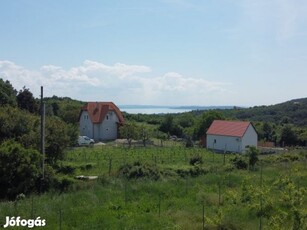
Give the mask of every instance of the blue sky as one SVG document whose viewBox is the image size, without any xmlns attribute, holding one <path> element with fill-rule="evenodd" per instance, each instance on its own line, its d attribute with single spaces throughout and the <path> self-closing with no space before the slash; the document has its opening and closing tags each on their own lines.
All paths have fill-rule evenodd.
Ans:
<svg viewBox="0 0 307 230">
<path fill-rule="evenodd" d="M 45 95 L 67 96 L 85 101 L 112 101 L 118 104 L 193 105 L 228 105 L 249 106 L 274 104 L 297 98 L 307 97 L 307 1 L 303 0 L 177 0 L 119 0 L 115 1 L 103 0 L 90 1 L 72 0 L 63 1 L 55 0 L 5 0 L 0 2 L 0 77 L 11 82 L 18 91 L 25 85 L 38 97 L 41 84 L 45 89 Z"/>
</svg>

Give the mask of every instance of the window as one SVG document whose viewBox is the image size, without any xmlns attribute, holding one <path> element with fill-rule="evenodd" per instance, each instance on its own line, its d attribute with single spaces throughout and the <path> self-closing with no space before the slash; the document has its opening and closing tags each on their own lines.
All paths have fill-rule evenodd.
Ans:
<svg viewBox="0 0 307 230">
<path fill-rule="evenodd" d="M 106 117 L 107 121 L 109 118 L 108 114 Z"/>
</svg>

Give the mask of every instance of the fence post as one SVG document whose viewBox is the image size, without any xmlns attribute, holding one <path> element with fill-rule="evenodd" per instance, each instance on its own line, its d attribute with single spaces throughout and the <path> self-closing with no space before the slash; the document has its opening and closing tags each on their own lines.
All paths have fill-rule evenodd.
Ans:
<svg viewBox="0 0 307 230">
<path fill-rule="evenodd" d="M 125 182 L 124 187 L 125 201 L 125 205 L 127 205 L 127 199 L 128 201 L 127 194 L 127 181 L 125 178 L 125 180 L 124 184 Z"/>
<path fill-rule="evenodd" d="M 219 181 L 218 188 L 218 203 L 220 207 L 221 204 L 221 184 Z"/>
<path fill-rule="evenodd" d="M 203 228 L 201 229 L 205 230 L 205 207 L 203 202 L 202 207 L 202 224 Z"/>
<path fill-rule="evenodd" d="M 159 217 L 160 219 L 161 205 L 161 194 L 159 194 L 158 208 L 158 211 Z"/>
<path fill-rule="evenodd" d="M 62 228 L 62 211 L 60 208 L 59 213 L 59 230 L 63 229 Z"/>
<path fill-rule="evenodd" d="M 188 192 L 188 176 L 186 176 L 186 182 L 185 180 L 186 184 L 185 182 L 186 186 L 186 195 Z"/>
<path fill-rule="evenodd" d="M 111 175 L 112 163 L 112 158 L 110 156 L 109 161 L 109 177 Z"/>
</svg>

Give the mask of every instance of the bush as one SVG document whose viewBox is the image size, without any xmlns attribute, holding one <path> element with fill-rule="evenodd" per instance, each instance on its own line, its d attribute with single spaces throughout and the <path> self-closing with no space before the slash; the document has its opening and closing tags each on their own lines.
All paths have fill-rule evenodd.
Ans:
<svg viewBox="0 0 307 230">
<path fill-rule="evenodd" d="M 246 161 L 240 156 L 236 156 L 231 160 L 232 164 L 236 167 L 234 168 L 241 169 L 247 169 L 248 167 L 248 165 Z"/>
<path fill-rule="evenodd" d="M 141 164 L 143 163 L 137 161 L 132 164 L 128 164 L 121 166 L 117 174 L 125 177 L 128 179 L 139 179 L 146 178 L 150 179 L 157 180 L 161 178 L 161 175 L 158 169 L 155 165 L 152 165 L 147 163 Z"/>
<path fill-rule="evenodd" d="M 256 147 L 253 146 L 249 147 L 249 148 L 247 152 L 247 154 L 249 158 L 249 164 L 253 169 L 256 163 L 257 163 L 259 159 L 258 160 L 259 151 Z"/>
<path fill-rule="evenodd" d="M 184 145 L 188 148 L 190 148 L 194 146 L 194 144 L 191 138 L 188 138 L 186 142 L 186 145 Z"/>
<path fill-rule="evenodd" d="M 3 143 L 0 147 L 0 198 L 15 199 L 18 194 L 28 194 L 33 191 L 37 190 L 37 182 L 41 177 L 41 165 L 42 159 L 40 154 L 38 151 L 31 149 L 26 149 L 19 144 L 13 141 L 8 141 Z"/>
<path fill-rule="evenodd" d="M 198 155 L 194 155 L 196 156 L 192 156 L 190 159 L 189 164 L 194 166 L 195 165 L 201 165 L 203 162 L 202 157 Z"/>
<path fill-rule="evenodd" d="M 75 180 L 66 176 L 62 177 L 58 177 L 56 180 L 55 184 L 55 188 L 59 190 L 60 192 L 64 192 L 68 191 L 68 190 L 71 186 L 72 185 L 74 184 Z"/>
<path fill-rule="evenodd" d="M 202 168 L 198 166 L 193 166 L 195 167 L 185 168 L 177 169 L 175 170 L 176 174 L 180 176 L 181 177 L 185 177 L 189 176 L 196 177 L 202 175 L 203 175 L 209 172 L 209 170 L 207 169 Z"/>
<path fill-rule="evenodd" d="M 66 165 L 62 165 L 57 167 L 57 171 L 58 173 L 69 174 L 74 174 L 76 170 L 76 167 L 72 166 L 74 165 L 69 165 L 70 164 Z"/>
</svg>

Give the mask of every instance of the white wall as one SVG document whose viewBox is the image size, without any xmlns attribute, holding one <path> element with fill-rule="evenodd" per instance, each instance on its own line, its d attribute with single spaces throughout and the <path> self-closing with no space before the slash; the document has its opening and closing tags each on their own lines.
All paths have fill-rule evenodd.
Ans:
<svg viewBox="0 0 307 230">
<path fill-rule="evenodd" d="M 79 122 L 80 132 L 81 135 L 83 136 L 87 136 L 91 138 L 93 138 L 93 125 L 90 119 L 89 115 L 87 111 L 82 111 Z"/>
<path fill-rule="evenodd" d="M 109 140 L 116 139 L 117 137 L 117 122 L 119 122 L 119 120 L 115 112 L 111 111 L 109 111 L 107 115 L 105 117 L 102 123 L 99 127 L 100 134 L 99 139 L 104 140 Z"/>
<path fill-rule="evenodd" d="M 247 129 L 242 139 L 242 150 L 244 151 L 246 146 L 253 146 L 257 147 L 258 141 L 258 136 L 252 125 L 250 124 Z"/>
<path fill-rule="evenodd" d="M 242 142 L 241 144 L 241 138 L 228 136 L 212 135 L 207 135 L 207 148 L 216 150 L 220 151 L 224 151 L 239 152 L 241 151 Z"/>
</svg>

